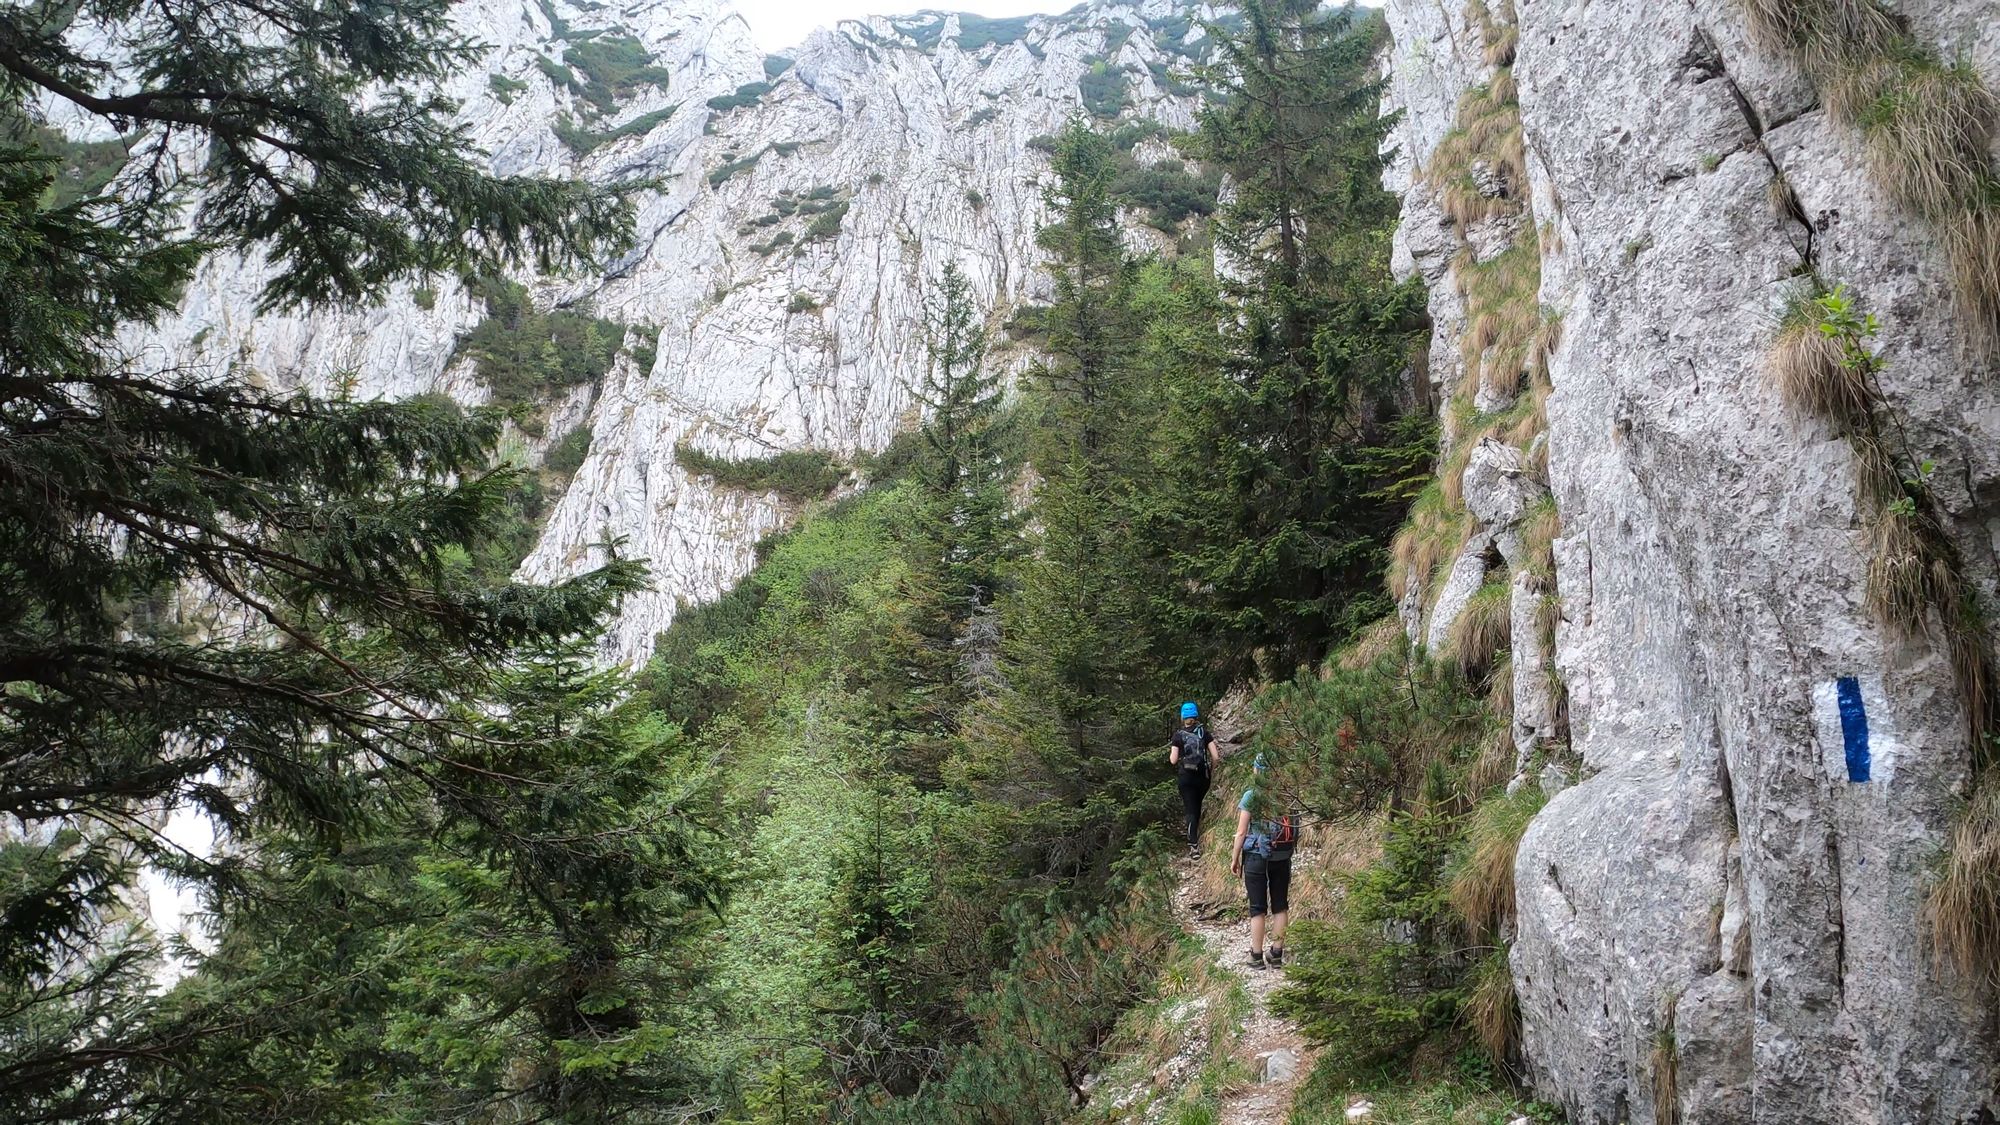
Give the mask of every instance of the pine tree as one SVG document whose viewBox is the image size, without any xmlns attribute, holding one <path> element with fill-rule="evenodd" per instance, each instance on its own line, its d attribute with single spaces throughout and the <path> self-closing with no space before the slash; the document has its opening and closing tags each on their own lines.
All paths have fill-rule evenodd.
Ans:
<svg viewBox="0 0 2000 1125">
<path fill-rule="evenodd" d="M 1005 490 L 1011 470 L 1002 453 L 1000 427 L 1001 390 L 998 375 L 985 368 L 986 332 L 967 279 L 955 263 L 947 263 L 927 304 L 925 320 L 927 363 L 924 379 L 913 395 L 927 412 L 923 454 L 916 463 L 917 476 L 924 486 L 926 516 L 936 540 L 926 545 L 937 555 L 920 563 L 940 577 L 955 632 L 979 609 L 992 603 L 999 585 L 999 570 L 1012 529 Z"/>
</svg>

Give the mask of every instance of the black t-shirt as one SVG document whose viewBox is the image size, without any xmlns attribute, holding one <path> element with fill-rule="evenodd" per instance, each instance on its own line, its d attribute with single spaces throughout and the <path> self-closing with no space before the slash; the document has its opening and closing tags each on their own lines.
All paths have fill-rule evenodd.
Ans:
<svg viewBox="0 0 2000 1125">
<path fill-rule="evenodd" d="M 1208 745 L 1213 739 L 1203 726 L 1199 724 L 1193 728 L 1185 728 L 1175 731 L 1172 737 L 1172 745 L 1180 750 L 1180 768 L 1208 770 L 1211 766 L 1214 755 Z"/>
</svg>

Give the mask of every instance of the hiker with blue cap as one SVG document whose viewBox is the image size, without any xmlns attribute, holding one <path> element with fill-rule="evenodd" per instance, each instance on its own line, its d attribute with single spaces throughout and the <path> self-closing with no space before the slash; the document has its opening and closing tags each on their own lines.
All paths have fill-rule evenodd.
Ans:
<svg viewBox="0 0 2000 1125">
<path fill-rule="evenodd" d="M 1202 806 L 1210 787 L 1213 763 L 1219 759 L 1219 747 L 1200 720 L 1200 709 L 1192 700 L 1180 705 L 1181 729 L 1174 732 L 1170 741 L 1169 762 L 1177 768 L 1177 785 L 1184 808 L 1190 857 L 1199 856 L 1199 829 Z"/>
</svg>

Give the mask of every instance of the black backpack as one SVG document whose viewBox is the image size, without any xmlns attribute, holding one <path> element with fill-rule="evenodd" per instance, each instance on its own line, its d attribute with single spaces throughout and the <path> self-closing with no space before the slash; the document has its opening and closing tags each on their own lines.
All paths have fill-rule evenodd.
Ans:
<svg viewBox="0 0 2000 1125">
<path fill-rule="evenodd" d="M 1186 770 L 1198 770 L 1207 771 L 1210 765 L 1207 748 L 1210 737 L 1204 726 L 1199 724 L 1190 730 L 1186 729 L 1175 732 L 1174 739 L 1180 750 L 1179 768 Z"/>
</svg>

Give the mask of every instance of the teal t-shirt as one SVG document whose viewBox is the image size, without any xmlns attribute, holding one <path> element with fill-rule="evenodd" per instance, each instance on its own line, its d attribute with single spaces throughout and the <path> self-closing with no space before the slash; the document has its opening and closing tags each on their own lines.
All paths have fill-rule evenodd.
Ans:
<svg viewBox="0 0 2000 1125">
<path fill-rule="evenodd" d="M 1261 856 L 1270 857 L 1273 853 L 1273 842 L 1281 827 L 1274 821 L 1251 819 L 1243 846 L 1245 852 L 1253 852 Z M 1238 806 L 1240 810 L 1251 811 L 1256 792 L 1253 787 L 1243 793 Z M 1290 847 L 1279 850 L 1279 858 L 1289 857 Z"/>
</svg>

